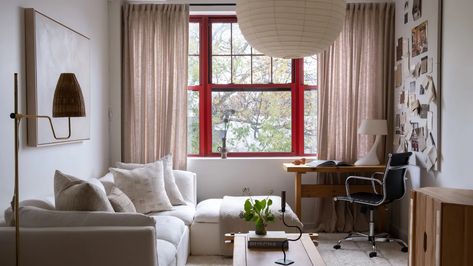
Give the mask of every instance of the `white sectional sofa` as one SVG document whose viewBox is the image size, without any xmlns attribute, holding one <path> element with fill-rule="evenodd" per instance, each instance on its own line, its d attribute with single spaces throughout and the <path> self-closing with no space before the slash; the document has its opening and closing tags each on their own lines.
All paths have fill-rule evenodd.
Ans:
<svg viewBox="0 0 473 266">
<path fill-rule="evenodd" d="M 143 266 L 182 266 L 186 264 L 190 251 L 190 235 L 189 230 L 195 214 L 196 198 L 196 175 L 190 172 L 174 170 L 176 182 L 187 204 L 180 206 L 174 206 L 173 210 L 145 215 L 132 213 L 78 212 L 54 211 L 54 200 L 41 200 L 25 201 L 20 209 L 20 222 L 22 226 L 20 232 L 20 261 L 22 266 L 62 266 L 66 265 L 71 266 L 128 266 L 132 265 Z M 15 265 L 15 228 L 3 222 L 0 226 L 0 265 L 5 266 Z"/>
</svg>

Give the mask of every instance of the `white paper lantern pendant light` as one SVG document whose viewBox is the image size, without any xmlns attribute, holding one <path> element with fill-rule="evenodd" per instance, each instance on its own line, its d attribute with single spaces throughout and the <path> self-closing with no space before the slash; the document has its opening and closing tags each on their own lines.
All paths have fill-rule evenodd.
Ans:
<svg viewBox="0 0 473 266">
<path fill-rule="evenodd" d="M 346 8 L 346 4 L 344 0 L 236 0 L 236 10 L 239 26 L 243 35 L 251 46 L 261 52 L 269 56 L 281 58 L 300 58 L 313 55 L 322 51 L 330 46 L 339 35 L 344 23 Z"/>
</svg>

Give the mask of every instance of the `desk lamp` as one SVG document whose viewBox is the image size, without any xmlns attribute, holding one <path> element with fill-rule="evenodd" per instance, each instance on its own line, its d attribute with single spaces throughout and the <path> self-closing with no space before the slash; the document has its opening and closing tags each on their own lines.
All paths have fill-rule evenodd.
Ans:
<svg viewBox="0 0 473 266">
<path fill-rule="evenodd" d="M 372 147 L 366 155 L 362 158 L 356 161 L 354 165 L 379 165 L 380 163 L 377 154 L 378 147 L 380 144 L 383 135 L 387 135 L 387 120 L 365 119 L 367 120 L 363 120 L 358 130 L 358 134 L 372 135 L 376 135 L 375 141 Z"/>
</svg>

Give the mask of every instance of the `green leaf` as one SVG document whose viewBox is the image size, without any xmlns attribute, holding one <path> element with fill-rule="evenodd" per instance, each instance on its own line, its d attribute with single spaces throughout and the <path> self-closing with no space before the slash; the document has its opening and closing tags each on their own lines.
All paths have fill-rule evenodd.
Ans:
<svg viewBox="0 0 473 266">
<path fill-rule="evenodd" d="M 254 215 L 253 213 L 246 213 L 244 217 L 246 221 L 251 221 L 253 219 Z"/>
<path fill-rule="evenodd" d="M 245 202 L 244 207 L 245 212 L 250 212 L 252 209 L 252 205 L 250 200 L 248 198 Z"/>
<path fill-rule="evenodd" d="M 259 200 L 255 200 L 254 208 L 256 212 L 260 212 L 263 208 L 262 209 L 262 204 Z"/>
<path fill-rule="evenodd" d="M 272 199 L 268 199 L 268 207 L 271 206 L 273 202 Z"/>
</svg>

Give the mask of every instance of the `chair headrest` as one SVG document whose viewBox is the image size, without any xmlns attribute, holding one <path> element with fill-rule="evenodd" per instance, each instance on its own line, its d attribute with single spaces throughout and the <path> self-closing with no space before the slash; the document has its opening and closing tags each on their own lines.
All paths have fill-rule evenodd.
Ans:
<svg viewBox="0 0 473 266">
<path fill-rule="evenodd" d="M 412 152 L 406 152 L 404 153 L 400 153 L 390 154 L 390 166 L 401 166 L 408 165 L 410 156 L 412 155 Z"/>
</svg>

